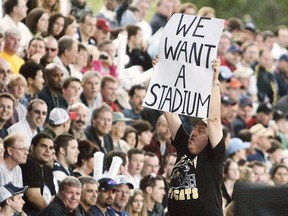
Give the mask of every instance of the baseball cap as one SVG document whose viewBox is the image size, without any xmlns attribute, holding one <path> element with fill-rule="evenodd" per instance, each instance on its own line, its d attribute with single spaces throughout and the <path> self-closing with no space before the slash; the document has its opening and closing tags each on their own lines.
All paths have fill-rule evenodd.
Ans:
<svg viewBox="0 0 288 216">
<path fill-rule="evenodd" d="M 116 99 L 117 101 L 120 105 L 121 106 L 126 109 L 131 109 L 131 104 L 130 106 L 128 94 L 124 89 L 118 88 L 117 91 L 117 97 Z"/>
<path fill-rule="evenodd" d="M 113 112 L 113 118 L 112 123 L 119 121 L 129 121 L 133 119 L 127 118 L 125 118 L 123 113 L 119 112 Z"/>
<path fill-rule="evenodd" d="M 279 61 L 288 61 L 288 54 L 282 54 L 279 59 Z"/>
<path fill-rule="evenodd" d="M 64 109 L 59 107 L 54 107 L 56 108 L 52 109 L 49 115 L 49 123 L 53 125 L 60 125 L 68 121 L 69 119 L 74 120 L 76 119 L 76 114 L 72 112 L 70 113 Z"/>
<path fill-rule="evenodd" d="M 116 187 L 122 185 L 117 183 L 117 182 L 110 178 L 105 178 L 107 177 L 103 178 L 102 178 L 98 180 L 99 184 L 99 189 L 106 191 L 112 189 L 114 189 Z"/>
<path fill-rule="evenodd" d="M 14 186 L 10 181 L 9 183 L 5 185 L 0 187 L 0 203 L 4 201 L 10 197 L 18 194 L 25 193 L 27 191 L 28 187 L 29 186 L 22 187 L 18 187 Z"/>
<path fill-rule="evenodd" d="M 253 126 L 249 129 L 249 133 L 250 132 L 254 135 L 261 137 L 274 137 L 274 132 L 270 129 L 265 128 L 262 124 L 257 124 Z"/>
<path fill-rule="evenodd" d="M 228 105 L 235 105 L 236 103 L 236 101 L 235 101 L 228 96 L 227 95 L 223 95 L 222 97 L 221 95 L 221 104 Z"/>
<path fill-rule="evenodd" d="M 244 28 L 253 32 L 256 33 L 257 28 L 256 27 L 254 23 L 250 22 L 249 22 L 245 24 Z"/>
<path fill-rule="evenodd" d="M 248 149 L 251 145 L 251 143 L 249 142 L 244 142 L 239 138 L 231 138 L 229 142 L 229 146 L 227 151 L 228 155 L 230 155 L 242 149 Z"/>
<path fill-rule="evenodd" d="M 262 112 L 266 114 L 269 114 L 273 112 L 273 107 L 271 103 L 267 103 L 263 102 L 265 103 L 260 103 L 256 111 L 256 113 L 258 113 Z"/>
<path fill-rule="evenodd" d="M 128 182 L 127 177 L 123 175 L 118 175 L 117 177 L 116 175 L 115 181 L 120 185 L 124 185 L 126 184 L 130 189 L 134 189 L 134 187 L 132 183 Z"/>
<path fill-rule="evenodd" d="M 110 32 L 111 30 L 109 22 L 103 18 L 97 18 L 97 20 L 96 24 L 97 28 L 101 29 L 107 32 Z"/>
<path fill-rule="evenodd" d="M 239 106 L 244 107 L 244 106 L 248 106 L 253 107 L 253 104 L 251 98 L 247 96 L 243 96 L 240 100 L 239 102 Z"/>
<path fill-rule="evenodd" d="M 219 78 L 220 82 L 222 80 L 228 81 L 228 83 L 233 76 L 233 73 L 231 71 L 229 67 L 225 66 L 220 66 L 220 71 Z"/>
<path fill-rule="evenodd" d="M 232 76 L 230 83 L 229 84 L 231 88 L 236 89 L 240 88 L 242 85 L 242 83 L 237 79 L 233 77 Z"/>
<path fill-rule="evenodd" d="M 241 67 L 237 69 L 234 71 L 234 76 L 237 78 L 246 78 L 250 77 L 253 73 L 253 70 L 249 67 Z"/>
<path fill-rule="evenodd" d="M 277 121 L 281 119 L 285 119 L 288 120 L 288 113 L 285 114 L 284 112 L 278 109 L 276 109 L 275 111 L 274 109 L 273 116 L 273 120 Z"/>
<path fill-rule="evenodd" d="M 232 44 L 228 50 L 228 52 L 237 53 L 241 54 L 241 50 L 239 46 L 240 45 L 234 44 Z"/>
</svg>

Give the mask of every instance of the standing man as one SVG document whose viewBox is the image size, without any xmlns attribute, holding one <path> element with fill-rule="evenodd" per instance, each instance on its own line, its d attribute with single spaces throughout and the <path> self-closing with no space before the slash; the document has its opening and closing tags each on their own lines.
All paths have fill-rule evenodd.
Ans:
<svg viewBox="0 0 288 216">
<path fill-rule="evenodd" d="M 25 213 L 31 216 L 36 215 L 48 205 L 56 193 L 53 181 L 53 173 L 51 168 L 47 166 L 47 164 L 52 156 L 54 150 L 54 146 L 53 139 L 48 135 L 44 133 L 38 133 L 32 140 L 30 150 L 30 156 L 27 160 L 26 164 L 21 165 L 23 180 L 23 184 L 29 186 L 27 192 L 24 197 L 25 202 L 24 209 Z M 33 175 L 30 174 L 33 169 Z"/>
<path fill-rule="evenodd" d="M 220 89 L 218 78 L 219 74 L 220 62 L 218 59 L 213 61 L 212 67 L 214 71 L 211 94 L 210 109 L 210 114 L 207 123 L 200 119 L 196 119 L 190 134 L 187 134 L 181 125 L 181 121 L 178 114 L 165 112 L 165 114 L 172 137 L 177 153 L 177 160 L 172 172 L 168 197 L 168 208 L 170 216 L 180 215 L 191 216 L 189 215 L 198 216 L 223 215 L 220 186 L 222 182 L 223 170 L 223 164 L 225 157 L 225 145 L 222 132 L 220 109 L 221 104 Z"/>
<path fill-rule="evenodd" d="M 59 187 L 59 191 L 55 198 L 53 200 L 39 215 L 40 216 L 57 216 L 70 215 L 74 216 L 78 215 L 78 208 L 77 208 L 80 202 L 81 192 L 81 184 L 80 182 L 77 178 L 70 176 L 68 177 L 67 177 L 60 183 Z"/>
<path fill-rule="evenodd" d="M 98 189 L 98 182 L 93 178 L 89 176 L 82 176 L 78 178 L 81 183 L 82 187 L 79 209 L 79 212 L 80 210 L 82 216 L 88 216 L 92 215 L 91 207 L 96 205 L 96 203 L 98 195 L 99 190 Z"/>
</svg>

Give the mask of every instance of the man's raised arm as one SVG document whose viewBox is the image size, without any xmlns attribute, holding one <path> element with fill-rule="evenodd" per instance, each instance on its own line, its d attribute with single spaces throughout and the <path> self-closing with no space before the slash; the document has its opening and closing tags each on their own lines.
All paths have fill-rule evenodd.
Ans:
<svg viewBox="0 0 288 216">
<path fill-rule="evenodd" d="M 214 72 L 213 77 L 211 95 L 210 108 L 210 112 L 208 120 L 208 129 L 209 139 L 213 148 L 215 148 L 218 143 L 219 143 L 223 136 L 222 128 L 221 123 L 221 114 L 220 110 L 221 104 L 221 98 L 220 87 L 218 78 L 220 71 L 220 61 L 219 59 L 215 59 L 212 63 L 212 67 Z"/>
</svg>

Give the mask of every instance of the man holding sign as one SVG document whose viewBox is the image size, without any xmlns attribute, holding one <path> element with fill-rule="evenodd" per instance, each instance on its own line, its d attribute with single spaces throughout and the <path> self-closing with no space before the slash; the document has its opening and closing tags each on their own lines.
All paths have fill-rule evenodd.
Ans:
<svg viewBox="0 0 288 216">
<path fill-rule="evenodd" d="M 225 159 L 225 144 L 223 138 L 220 115 L 220 91 L 218 79 L 220 63 L 218 59 L 213 62 L 214 72 L 210 105 L 210 114 L 207 122 L 200 119 L 195 119 L 190 136 L 185 132 L 178 114 L 174 113 L 164 113 L 173 139 L 173 143 L 177 151 L 177 161 L 173 168 L 168 195 L 168 209 L 171 216 L 177 215 L 194 216 L 198 216 L 223 215 L 222 208 L 222 200 L 220 190 L 220 185 L 222 181 L 223 167 L 223 163 Z"/>
<path fill-rule="evenodd" d="M 213 60 L 212 65 L 210 59 L 216 57 L 217 47 L 223 28 L 224 20 L 201 17 L 189 16 L 181 14 L 174 14 L 166 25 L 161 39 L 159 52 L 160 56 L 159 63 L 157 64 L 145 98 L 144 105 L 154 109 L 165 111 L 165 115 L 174 145 L 177 151 L 177 160 L 172 172 L 170 184 L 170 188 L 168 192 L 168 209 L 170 216 L 182 215 L 189 216 L 210 216 L 212 215 L 223 216 L 220 186 L 222 182 L 223 168 L 223 163 L 225 159 L 225 144 L 223 138 L 220 113 L 221 100 L 219 83 L 218 79 L 220 64 L 220 59 Z M 193 116 L 193 127 L 190 135 L 186 132 L 181 124 L 178 114 Z"/>
</svg>

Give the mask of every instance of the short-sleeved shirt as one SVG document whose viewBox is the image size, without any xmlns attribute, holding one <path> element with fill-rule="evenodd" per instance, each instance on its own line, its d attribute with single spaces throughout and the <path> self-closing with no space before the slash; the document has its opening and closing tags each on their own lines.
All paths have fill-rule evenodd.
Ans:
<svg viewBox="0 0 288 216">
<path fill-rule="evenodd" d="M 223 163 L 225 159 L 225 145 L 223 137 L 218 145 L 213 149 L 209 140 L 206 147 L 197 155 L 192 155 L 188 149 L 188 142 L 189 136 L 185 131 L 183 127 L 180 127 L 177 132 L 176 136 L 173 143 L 177 151 L 177 160 L 174 166 L 171 177 L 170 186 L 168 194 L 168 209 L 170 216 L 180 215 L 191 216 L 223 216 L 222 208 L 221 187 L 223 171 Z"/>
</svg>

